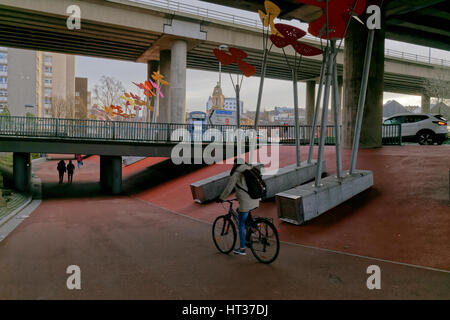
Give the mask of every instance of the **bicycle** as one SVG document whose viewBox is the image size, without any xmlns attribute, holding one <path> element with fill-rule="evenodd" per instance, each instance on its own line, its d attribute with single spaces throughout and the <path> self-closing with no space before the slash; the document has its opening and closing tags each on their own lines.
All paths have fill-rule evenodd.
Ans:
<svg viewBox="0 0 450 320">
<path fill-rule="evenodd" d="M 246 221 L 246 244 L 251 250 L 256 259 L 260 262 L 266 264 L 270 264 L 277 258 L 280 248 L 279 236 L 277 231 L 270 218 L 258 217 L 253 218 L 250 212 Z M 239 225 L 237 212 L 233 208 L 233 203 L 236 199 L 231 200 L 225 200 L 229 205 L 228 214 L 217 217 L 213 224 L 212 231 L 212 235 L 214 243 L 217 248 L 221 253 L 228 254 L 233 250 L 237 241 L 237 235 L 236 226 Z"/>
</svg>

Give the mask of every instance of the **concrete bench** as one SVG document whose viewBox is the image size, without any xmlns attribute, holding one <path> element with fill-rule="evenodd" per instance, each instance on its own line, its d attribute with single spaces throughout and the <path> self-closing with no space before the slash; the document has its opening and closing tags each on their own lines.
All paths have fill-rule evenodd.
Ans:
<svg viewBox="0 0 450 320">
<path fill-rule="evenodd" d="M 263 175 L 263 179 L 267 186 L 267 193 L 265 199 L 269 199 L 274 197 L 278 193 L 295 187 L 303 184 L 315 178 L 316 170 L 317 168 L 316 161 L 312 161 L 311 165 L 306 162 L 301 163 L 301 167 L 297 167 L 296 164 L 281 168 L 275 172 L 265 172 Z M 323 172 L 326 173 L 326 165 L 324 160 L 322 163 Z"/>
<path fill-rule="evenodd" d="M 299 225 L 316 217 L 346 201 L 373 186 L 373 172 L 360 170 L 356 172 L 352 175 L 348 175 L 348 171 L 344 172 L 344 177 L 339 181 L 336 176 L 330 176 L 322 179 L 323 187 L 317 188 L 312 183 L 304 185 L 276 194 L 276 201 L 278 213 L 278 217 L 283 221 L 294 224 Z"/>
<path fill-rule="evenodd" d="M 308 165 L 305 161 L 300 168 L 296 168 L 295 164 L 280 169 L 276 172 L 267 172 L 263 173 L 263 179 L 267 186 L 267 195 L 263 200 L 271 198 L 281 191 L 287 190 L 311 180 L 315 178 L 316 162 Z M 204 203 L 215 199 L 220 196 L 229 181 L 230 171 L 227 171 L 191 184 L 191 190 L 194 201 L 198 203 Z M 258 168 L 263 168 L 263 164 L 258 164 Z M 323 170 L 326 170 L 324 160 L 323 165 Z"/>
</svg>

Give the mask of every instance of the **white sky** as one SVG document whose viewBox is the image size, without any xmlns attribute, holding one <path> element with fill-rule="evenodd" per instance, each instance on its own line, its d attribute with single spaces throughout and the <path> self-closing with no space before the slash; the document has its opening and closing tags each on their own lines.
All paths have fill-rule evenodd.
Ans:
<svg viewBox="0 0 450 320">
<path fill-rule="evenodd" d="M 76 77 L 88 77 L 89 90 L 95 85 L 103 75 L 114 77 L 122 81 L 126 89 L 136 91 L 135 87 L 132 82 L 141 82 L 146 79 L 147 69 L 146 64 L 104 59 L 76 56 Z M 205 111 L 205 105 L 218 79 L 218 72 L 210 72 L 194 70 L 187 70 L 187 98 L 186 105 L 187 111 Z M 292 82 L 278 80 L 266 79 L 264 89 L 262 109 L 272 109 L 276 106 L 293 106 Z M 244 110 L 255 110 L 259 83 L 259 77 L 245 78 L 240 98 L 244 101 Z M 258 19 L 257 14 L 250 12 L 216 5 L 195 0 L 181 0 L 182 3 L 216 10 L 254 19 Z M 386 48 L 426 56 L 430 53 L 430 48 L 390 40 L 386 40 Z M 421 97 L 384 92 L 384 101 L 394 99 L 404 105 L 421 105 Z M 224 73 L 222 84 L 224 94 L 227 98 L 234 96 L 234 91 L 228 75 Z M 450 52 L 431 48 L 431 57 L 436 58 L 450 60 Z M 307 86 L 303 83 L 299 83 L 299 103 L 302 109 L 305 105 L 305 90 Z M 304 24 L 289 22 L 295 25 L 300 26 L 305 30 L 307 29 Z"/>
</svg>

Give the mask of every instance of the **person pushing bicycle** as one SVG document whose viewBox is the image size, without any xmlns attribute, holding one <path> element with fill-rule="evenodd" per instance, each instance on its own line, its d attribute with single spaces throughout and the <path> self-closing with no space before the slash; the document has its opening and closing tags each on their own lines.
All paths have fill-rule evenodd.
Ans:
<svg viewBox="0 0 450 320">
<path fill-rule="evenodd" d="M 259 208 L 260 198 L 256 199 L 252 198 L 249 193 L 249 188 L 245 174 L 246 170 L 250 171 L 253 167 L 245 162 L 242 158 L 235 159 L 233 167 L 230 174 L 230 179 L 227 185 L 217 200 L 217 202 L 223 202 L 233 191 L 235 189 L 237 199 L 239 203 L 238 213 L 239 221 L 238 230 L 239 228 L 240 247 L 233 250 L 234 254 L 246 255 L 246 230 L 245 225 L 250 211 Z"/>
</svg>

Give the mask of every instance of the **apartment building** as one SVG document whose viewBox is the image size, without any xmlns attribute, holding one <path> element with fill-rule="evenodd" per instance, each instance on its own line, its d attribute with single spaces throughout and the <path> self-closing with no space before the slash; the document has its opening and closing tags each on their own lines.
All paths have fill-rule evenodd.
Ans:
<svg viewBox="0 0 450 320">
<path fill-rule="evenodd" d="M 7 108 L 12 116 L 25 116 L 29 114 L 40 117 L 51 117 L 52 101 L 56 99 L 63 100 L 73 104 L 75 96 L 75 57 L 70 55 L 0 47 L 0 112 Z M 74 110 L 70 111 L 74 114 Z"/>
<path fill-rule="evenodd" d="M 90 92 L 88 92 L 88 78 L 81 78 L 77 77 L 75 80 L 75 113 L 74 117 L 77 119 L 86 119 L 87 117 L 88 110 L 90 106 Z"/>
</svg>

